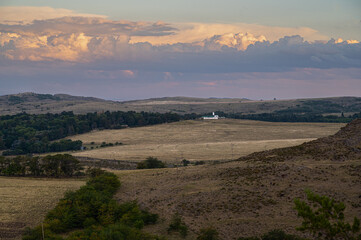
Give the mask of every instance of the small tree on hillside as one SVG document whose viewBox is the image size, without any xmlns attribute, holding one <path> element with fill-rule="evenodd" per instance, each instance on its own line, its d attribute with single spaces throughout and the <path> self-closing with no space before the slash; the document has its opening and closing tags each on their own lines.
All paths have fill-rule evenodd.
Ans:
<svg viewBox="0 0 361 240">
<path fill-rule="evenodd" d="M 165 164 L 161 161 L 154 157 L 148 157 L 147 159 L 143 161 L 138 163 L 137 165 L 137 169 L 144 169 L 161 168 L 165 168 Z"/>
<path fill-rule="evenodd" d="M 345 207 L 344 203 L 335 201 L 335 200 L 326 196 L 321 196 L 314 193 L 312 191 L 306 190 L 308 203 L 299 199 L 295 199 L 295 208 L 298 212 L 298 216 L 303 218 L 302 225 L 296 230 L 312 233 L 315 238 L 317 239 L 334 240 L 332 239 L 361 240 L 360 227 L 360 220 L 354 216 L 353 224 L 347 223 L 345 221 L 344 213 Z"/>
</svg>

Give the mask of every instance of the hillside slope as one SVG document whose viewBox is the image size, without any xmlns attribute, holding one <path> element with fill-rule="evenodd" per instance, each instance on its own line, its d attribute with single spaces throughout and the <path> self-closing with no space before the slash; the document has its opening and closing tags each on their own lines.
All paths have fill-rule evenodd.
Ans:
<svg viewBox="0 0 361 240">
<path fill-rule="evenodd" d="M 177 212 L 181 215 L 191 231 L 190 240 L 202 227 L 214 226 L 220 233 L 222 239 L 236 239 L 242 236 L 260 235 L 275 228 L 282 229 L 290 233 L 296 233 L 295 227 L 300 225 L 301 221 L 293 208 L 293 199 L 297 197 L 305 199 L 304 189 L 310 189 L 317 193 L 332 197 L 346 204 L 346 218 L 353 216 L 361 217 L 361 164 L 358 153 L 359 139 L 361 132 L 360 119 L 343 128 L 335 135 L 303 144 L 304 148 L 298 148 L 295 155 L 287 148 L 262 152 L 248 156 L 232 162 L 194 167 L 184 167 L 176 169 L 143 170 L 135 171 L 121 171 L 117 172 L 123 183 L 123 187 L 116 197 L 120 201 L 137 199 L 140 204 L 160 214 L 161 218 L 165 219 L 162 227 L 150 228 L 149 232 L 166 233 L 166 228 L 172 215 Z M 351 151 L 351 154 L 342 154 L 343 158 L 332 158 L 333 154 L 327 155 L 322 159 L 322 154 L 333 148 L 334 154 L 338 151 Z M 317 160 L 310 158 L 310 149 L 318 149 L 321 147 L 317 155 Z M 272 160 L 263 161 L 262 156 L 266 156 L 273 155 Z"/>
<path fill-rule="evenodd" d="M 336 134 L 301 144 L 302 145 L 287 148 L 277 149 L 255 153 L 239 159 L 251 161 L 257 160 L 266 161 L 274 161 L 297 160 L 298 157 L 316 160 L 334 160 L 345 161 L 351 159 L 355 160 L 357 159 L 361 159 L 361 119 L 356 119 L 339 130 Z"/>
</svg>

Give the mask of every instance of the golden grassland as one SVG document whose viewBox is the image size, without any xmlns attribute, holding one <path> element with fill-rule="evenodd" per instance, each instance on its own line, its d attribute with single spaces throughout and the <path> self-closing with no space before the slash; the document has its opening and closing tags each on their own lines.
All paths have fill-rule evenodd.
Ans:
<svg viewBox="0 0 361 240">
<path fill-rule="evenodd" d="M 19 235 L 25 226 L 28 227 L 32 227 L 39 224 L 45 216 L 47 212 L 54 208 L 59 199 L 63 197 L 65 192 L 71 190 L 76 190 L 85 183 L 85 180 L 79 179 L 59 179 L 37 178 L 32 178 L 0 177 L 0 239 L 12 239 L 15 237 L 19 238 Z"/>
<path fill-rule="evenodd" d="M 183 121 L 174 123 L 143 127 L 114 130 L 95 131 L 90 133 L 69 137 L 73 140 L 81 140 L 84 144 L 89 145 L 93 141 L 97 146 L 103 142 L 111 143 L 122 142 L 124 145 L 102 148 L 73 153 L 74 156 L 78 156 L 103 159 L 110 159 L 134 161 L 144 160 L 147 156 L 152 156 L 169 163 L 178 163 L 184 158 L 191 161 L 202 160 L 206 161 L 211 160 L 225 160 L 234 159 L 252 153 L 252 152 L 297 145 L 317 138 L 333 134 L 341 128 L 345 124 L 331 123 L 276 123 L 246 120 L 224 119 L 219 120 L 195 120 Z"/>
</svg>

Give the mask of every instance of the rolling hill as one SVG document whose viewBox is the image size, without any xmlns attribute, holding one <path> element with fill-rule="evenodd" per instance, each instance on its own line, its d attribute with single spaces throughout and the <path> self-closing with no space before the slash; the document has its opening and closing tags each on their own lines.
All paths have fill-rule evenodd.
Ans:
<svg viewBox="0 0 361 240">
<path fill-rule="evenodd" d="M 37 114 L 50 112 L 57 113 L 64 111 L 72 111 L 77 114 L 82 114 L 90 112 L 115 111 L 135 111 L 158 112 L 162 113 L 167 112 L 172 112 L 180 114 L 191 113 L 195 113 L 202 114 L 217 111 L 228 113 L 237 113 L 241 112 L 246 114 L 269 113 L 279 111 L 282 113 L 293 112 L 300 113 L 335 114 L 341 115 L 341 112 L 348 114 L 361 112 L 361 98 L 357 97 L 341 97 L 310 99 L 277 100 L 267 101 L 255 101 L 242 98 L 203 98 L 173 97 L 157 98 L 122 102 L 105 100 L 96 98 L 88 97 L 71 96 L 64 94 L 57 94 L 53 95 L 49 94 L 23 93 L 18 94 L 0 96 L 0 115 L 14 114 L 22 112 L 33 113 Z"/>
</svg>

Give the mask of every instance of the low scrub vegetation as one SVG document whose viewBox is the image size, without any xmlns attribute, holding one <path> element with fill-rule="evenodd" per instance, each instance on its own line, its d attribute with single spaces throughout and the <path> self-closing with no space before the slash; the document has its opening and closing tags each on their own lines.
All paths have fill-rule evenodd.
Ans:
<svg viewBox="0 0 361 240">
<path fill-rule="evenodd" d="M 116 239 L 159 239 L 159 237 L 148 234 L 141 231 L 144 225 L 156 223 L 158 215 L 141 210 L 135 201 L 119 204 L 113 199 L 113 196 L 119 188 L 121 184 L 117 176 L 111 173 L 102 171 L 91 170 L 91 177 L 86 184 L 77 191 L 66 193 L 64 198 L 60 200 L 56 207 L 47 214 L 43 224 L 32 229 L 28 228 L 23 236 L 23 240 L 34 240 L 43 239 L 43 234 L 45 239 L 65 239 L 69 240 L 82 239 L 97 239 L 101 240 Z"/>
</svg>

